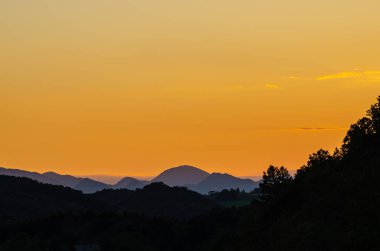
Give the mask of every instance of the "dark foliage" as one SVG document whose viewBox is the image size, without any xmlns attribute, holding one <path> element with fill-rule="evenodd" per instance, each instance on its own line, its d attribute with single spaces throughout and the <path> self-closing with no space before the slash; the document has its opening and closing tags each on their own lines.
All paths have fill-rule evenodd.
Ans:
<svg viewBox="0 0 380 251">
<path fill-rule="evenodd" d="M 91 208 L 95 208 L 104 209 L 104 205 L 84 195 L 80 192 L 66 187 L 50 185 L 37 182 L 28 178 L 24 178 L 9 176 L 4 176 L 0 175 L 0 212 L 1 220 L 0 224 L 4 224 L 12 222 L 19 221 L 33 217 L 41 217 L 53 213 L 73 211 L 80 211 Z"/>
<path fill-rule="evenodd" d="M 208 199 L 216 202 L 220 205 L 224 206 L 225 207 L 232 207 L 236 206 L 236 207 L 248 205 L 252 203 L 256 203 L 257 201 L 261 200 L 261 195 L 254 192 L 245 192 L 244 190 L 236 189 L 228 189 L 230 190 L 225 189 L 220 192 L 210 192 L 207 197 Z"/>
<path fill-rule="evenodd" d="M 280 167 L 276 167 L 272 165 L 267 169 L 267 171 L 263 173 L 263 177 L 262 182 L 260 185 L 260 188 L 263 193 L 271 196 L 280 194 L 281 193 L 285 192 L 287 188 L 291 183 L 293 179 L 286 168 L 282 166 Z"/>
<path fill-rule="evenodd" d="M 171 217 L 173 218 L 184 219 L 210 211 L 212 208 L 216 207 L 216 204 L 197 193 L 189 190 L 184 187 L 170 187 L 160 182 L 150 184 L 141 189 L 134 191 L 124 189 L 118 190 L 105 190 L 95 193 L 91 197 L 96 199 L 118 207 L 128 212 L 136 212 L 145 214 L 151 216 Z"/>
<path fill-rule="evenodd" d="M 86 210 L 126 212 L 136 212 L 145 214 L 149 216 L 155 216 L 168 217 L 178 219 L 183 219 L 195 216 L 209 211 L 217 205 L 203 196 L 186 188 L 178 187 L 173 188 L 161 183 L 153 183 L 141 189 L 134 191 L 125 189 L 115 190 L 105 190 L 92 194 L 84 194 L 81 192 L 67 187 L 45 184 L 26 178 L 0 175 L 0 214 L 1 218 L 0 225 L 19 222 L 28 219 L 66 212 L 80 212 Z"/>
</svg>

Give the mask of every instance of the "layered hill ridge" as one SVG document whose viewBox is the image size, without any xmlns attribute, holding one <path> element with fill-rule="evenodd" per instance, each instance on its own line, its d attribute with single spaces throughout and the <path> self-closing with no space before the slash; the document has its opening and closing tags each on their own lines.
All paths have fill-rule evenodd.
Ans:
<svg viewBox="0 0 380 251">
<path fill-rule="evenodd" d="M 211 174 L 196 167 L 188 165 L 182 165 L 165 170 L 155 178 L 150 181 L 141 180 L 131 177 L 125 177 L 115 184 L 109 184 L 88 178 L 81 178 L 70 175 L 64 175 L 53 172 L 46 172 L 41 174 L 36 172 L 32 172 L 15 169 L 0 168 L 0 175 L 4 175 L 20 177 L 26 177 L 43 183 L 68 187 L 81 191 L 84 193 L 94 193 L 106 189 L 126 189 L 133 190 L 140 189 L 152 183 L 161 182 L 169 186 L 187 187 L 189 189 L 199 193 L 206 194 L 211 191 L 221 191 L 225 189 L 240 189 L 248 192 L 251 191 L 257 187 L 259 182 L 255 182 L 249 179 L 242 179 L 229 174 L 213 173 Z"/>
<path fill-rule="evenodd" d="M 31 172 L 18 169 L 10 169 L 2 167 L 0 167 L 0 175 L 12 176 L 19 177 L 24 177 L 32 179 L 42 183 L 50 184 L 55 185 L 63 185 L 58 181 L 52 178 L 36 172 Z"/>
<path fill-rule="evenodd" d="M 138 180 L 138 179 L 131 177 L 126 177 L 122 179 L 114 185 L 111 187 L 114 189 L 127 189 L 134 190 L 138 188 L 142 188 L 150 183 L 149 181 Z"/>
<path fill-rule="evenodd" d="M 109 189 L 113 187 L 109 185 L 104 183 L 87 178 L 83 178 L 75 187 L 74 185 L 74 189 L 79 190 L 85 193 L 94 193 L 98 191 L 100 191 L 104 189 Z"/>
<path fill-rule="evenodd" d="M 80 178 L 69 175 L 63 175 L 53 172 L 46 172 L 42 174 L 42 175 L 50 178 L 60 183 L 61 185 L 73 188 L 81 182 L 83 178 Z"/>
<path fill-rule="evenodd" d="M 212 173 L 207 177 L 200 182 L 195 186 L 194 185 L 191 189 L 200 193 L 207 193 L 211 191 L 221 191 L 225 189 L 238 189 L 243 190 L 247 192 L 251 191 L 258 187 L 259 183 L 249 179 L 241 179 L 225 173 L 224 174 L 220 173 Z"/>
<path fill-rule="evenodd" d="M 158 175 L 152 182 L 162 182 L 170 186 L 183 186 L 188 188 L 191 190 L 204 194 L 213 191 L 217 192 L 226 189 L 238 189 L 243 190 L 249 192 L 253 190 L 259 186 L 259 182 L 255 182 L 250 179 L 243 179 L 233 176 L 229 174 L 214 173 L 210 174 L 198 168 L 192 166 L 184 165 L 182 166 L 175 167 L 167 170 Z"/>
</svg>

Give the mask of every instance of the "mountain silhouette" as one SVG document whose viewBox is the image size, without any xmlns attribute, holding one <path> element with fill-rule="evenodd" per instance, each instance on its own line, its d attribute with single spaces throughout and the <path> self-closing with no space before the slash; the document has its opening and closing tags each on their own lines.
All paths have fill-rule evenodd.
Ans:
<svg viewBox="0 0 380 251">
<path fill-rule="evenodd" d="M 136 190 L 152 183 L 161 182 L 169 186 L 177 186 L 186 187 L 191 190 L 205 194 L 211 191 L 221 191 L 224 189 L 234 189 L 239 188 L 240 190 L 251 191 L 258 186 L 259 182 L 255 182 L 249 179 L 241 179 L 228 174 L 222 174 L 216 173 L 210 174 L 198 168 L 187 165 L 183 165 L 177 167 L 171 168 L 164 171 L 151 181 L 140 180 L 132 177 L 127 177 L 123 178 L 114 185 L 108 184 L 88 178 L 81 178 L 70 175 L 63 175 L 53 172 L 46 172 L 42 174 L 36 172 L 32 172 L 16 169 L 12 169 L 0 168 L 0 175 L 4 175 L 30 178 L 43 183 L 55 185 L 60 185 L 82 191 L 84 193 L 94 193 L 106 189 L 123 189 Z"/>
<path fill-rule="evenodd" d="M 87 178 L 83 178 L 78 184 L 73 187 L 74 189 L 82 191 L 84 193 L 94 193 L 101 190 L 106 189 L 112 188 L 112 186 L 110 185 Z"/>
<path fill-rule="evenodd" d="M 139 180 L 135 178 L 130 177 L 126 177 L 122 179 L 114 185 L 111 187 L 114 189 L 127 189 L 134 190 L 138 188 L 142 188 L 150 183 L 148 182 L 150 181 L 145 181 Z"/>
<path fill-rule="evenodd" d="M 54 185 L 59 185 L 72 188 L 81 191 L 85 193 L 93 193 L 107 188 L 111 188 L 112 186 L 104 183 L 87 178 L 80 178 L 69 175 L 63 175 L 53 172 L 48 172 L 41 174 L 36 172 L 32 172 L 16 169 L 9 169 L 0 167 L 0 175 L 1 175 L 30 178 L 31 179 L 42 183 Z M 137 184 L 133 186 L 138 186 Z"/>
<path fill-rule="evenodd" d="M 211 191 L 221 191 L 225 189 L 238 189 L 243 190 L 249 192 L 253 190 L 259 186 L 259 182 L 255 182 L 250 179 L 244 179 L 238 178 L 228 174 L 212 173 L 196 185 L 189 188 L 193 190 L 203 194 L 207 193 Z"/>
<path fill-rule="evenodd" d="M 75 177 L 70 175 L 63 175 L 53 172 L 45 172 L 47 173 L 43 173 L 43 175 L 52 179 L 59 182 L 62 185 L 68 187 L 73 188 L 81 182 L 82 178 Z"/>
<path fill-rule="evenodd" d="M 52 178 L 36 172 L 32 172 L 16 169 L 11 169 L 0 167 L 0 175 L 14 176 L 17 177 L 24 177 L 32 179 L 42 183 L 57 185 L 63 185 L 62 183 Z"/>
<path fill-rule="evenodd" d="M 170 186 L 185 186 L 197 184 L 204 179 L 210 174 L 198 168 L 191 166 L 185 165 L 167 169 L 151 181 L 154 182 L 162 182 Z"/>
</svg>

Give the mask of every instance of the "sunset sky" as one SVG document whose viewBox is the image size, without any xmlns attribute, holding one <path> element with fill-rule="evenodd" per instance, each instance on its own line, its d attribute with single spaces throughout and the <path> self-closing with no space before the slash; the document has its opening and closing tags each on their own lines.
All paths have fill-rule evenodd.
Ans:
<svg viewBox="0 0 380 251">
<path fill-rule="evenodd" d="M 98 174 L 144 176 L 153 176 L 170 167 L 185 164 L 193 165 L 210 172 L 226 172 L 239 176 L 260 175 L 269 164 L 284 165 L 293 171 L 306 162 L 309 154 L 321 148 L 332 149 L 340 145 L 348 127 L 362 116 L 380 93 L 380 0 L 322 0 L 318 1 L 284 0 L 190 0 L 1 0 L 0 6 L 0 166 L 41 172 L 50 171 L 80 175 Z"/>
</svg>

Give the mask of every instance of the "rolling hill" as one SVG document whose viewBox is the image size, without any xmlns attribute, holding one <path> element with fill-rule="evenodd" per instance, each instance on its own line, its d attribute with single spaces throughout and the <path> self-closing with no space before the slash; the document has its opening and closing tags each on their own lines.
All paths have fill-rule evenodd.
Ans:
<svg viewBox="0 0 380 251">
<path fill-rule="evenodd" d="M 68 187 L 73 188 L 81 182 L 82 178 L 75 177 L 70 175 L 63 175 L 53 172 L 46 172 L 42 174 L 42 175 L 52 179 L 58 182 L 62 185 Z"/>
<path fill-rule="evenodd" d="M 154 182 L 162 182 L 170 186 L 186 186 L 190 185 L 197 184 L 204 179 L 210 174 L 198 168 L 192 166 L 184 165 L 168 169 L 163 172 L 151 181 Z"/>
<path fill-rule="evenodd" d="M 194 186 L 192 186 L 189 188 L 200 193 L 205 194 L 211 191 L 221 191 L 225 189 L 239 189 L 244 191 L 249 192 L 253 190 L 259 186 L 259 183 L 253 181 L 249 179 L 244 179 L 238 178 L 228 174 L 212 173 L 204 179 Z"/>
<path fill-rule="evenodd" d="M 41 217 L 60 212 L 72 212 L 95 208 L 101 208 L 99 203 L 92 199 L 82 194 L 82 192 L 65 187 L 41 183 L 26 177 L 17 177 L 6 175 L 0 175 L 0 213 L 3 224 L 10 222 L 37 217 Z"/>
<path fill-rule="evenodd" d="M 174 218 L 187 218 L 207 212 L 213 208 L 217 207 L 216 203 L 195 192 L 183 187 L 170 187 L 162 183 L 153 183 L 135 191 L 124 189 L 102 189 L 102 191 L 89 194 L 85 194 L 80 191 L 58 185 L 44 184 L 28 178 L 4 175 L 0 175 L 0 214 L 2 218 L 0 225 L 15 222 L 57 214 L 71 212 L 71 213 L 84 212 L 88 210 L 116 212 L 123 211 L 131 213 L 137 213 L 149 216 L 156 216 Z M 83 178 L 82 182 L 97 186 L 100 185 L 92 182 Z"/>
<path fill-rule="evenodd" d="M 57 185 L 63 185 L 63 184 L 56 180 L 52 178 L 36 172 L 32 172 L 16 169 L 12 169 L 0 167 L 0 175 L 14 176 L 17 177 L 24 177 L 32 179 L 43 183 Z"/>
<path fill-rule="evenodd" d="M 104 189 L 108 189 L 112 188 L 112 186 L 87 178 L 83 178 L 78 184 L 73 187 L 74 189 L 82 191 L 84 193 L 94 193 L 98 191 L 100 191 Z"/>
<path fill-rule="evenodd" d="M 94 193 L 106 189 L 126 189 L 133 190 L 140 189 L 149 184 L 158 182 L 162 182 L 169 186 L 175 186 L 186 187 L 191 190 L 204 194 L 206 194 L 211 191 L 221 191 L 224 189 L 238 188 L 247 192 L 251 191 L 258 186 L 259 182 L 255 182 L 249 179 L 243 179 L 227 174 L 214 173 L 210 174 L 198 168 L 192 166 L 184 165 L 165 170 L 151 181 L 140 180 L 132 177 L 123 177 L 120 181 L 113 185 L 105 183 L 88 178 L 81 178 L 70 175 L 64 175 L 53 172 L 46 172 L 42 174 L 36 172 L 32 172 L 15 169 L 0 168 L 0 175 L 6 175 L 20 177 L 26 177 L 43 183 L 68 187 L 87 193 Z"/>
<path fill-rule="evenodd" d="M 130 177 L 126 177 L 122 179 L 114 185 L 111 187 L 114 189 L 127 189 L 134 190 L 138 188 L 142 188 L 150 183 L 149 181 L 145 181 L 139 180 L 135 178 Z"/>
</svg>

